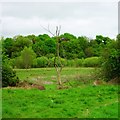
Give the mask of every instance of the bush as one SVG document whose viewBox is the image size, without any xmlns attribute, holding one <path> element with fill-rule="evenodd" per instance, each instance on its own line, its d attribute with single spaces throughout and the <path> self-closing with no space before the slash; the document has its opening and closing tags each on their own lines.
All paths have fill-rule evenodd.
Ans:
<svg viewBox="0 0 120 120">
<path fill-rule="evenodd" d="M 25 69 L 26 67 L 26 69 L 31 67 L 33 63 L 33 61 L 36 57 L 36 55 L 33 50 L 34 49 L 30 48 L 25 47 L 23 50 L 22 52 L 21 50 L 21 56 L 20 56 L 22 59 L 22 64 Z"/>
<path fill-rule="evenodd" d="M 15 59 L 15 67 L 20 68 L 20 69 L 24 68 L 23 61 L 21 57 L 21 56 L 17 57 Z"/>
<path fill-rule="evenodd" d="M 67 66 L 67 60 L 63 58 L 61 58 L 61 62 L 64 67 Z"/>
<path fill-rule="evenodd" d="M 33 48 L 29 48 L 25 47 L 23 50 L 22 52 L 21 50 L 21 56 L 15 58 L 15 66 L 18 68 L 25 68 L 26 69 L 31 68 L 32 65 L 34 60 L 36 57 L 36 55 L 32 49 Z"/>
<path fill-rule="evenodd" d="M 101 63 L 100 57 L 88 57 L 90 58 L 86 58 L 83 63 L 84 66 L 87 67 L 99 67 Z"/>
<path fill-rule="evenodd" d="M 75 60 L 67 60 L 67 66 L 70 67 L 75 67 Z"/>
<path fill-rule="evenodd" d="M 16 62 L 14 58 L 12 59 L 11 59 L 8 61 L 10 66 L 12 66 L 12 68 L 15 68 L 15 62 Z"/>
<path fill-rule="evenodd" d="M 34 59 L 32 64 L 32 68 L 37 68 L 37 59 Z"/>
<path fill-rule="evenodd" d="M 75 66 L 78 67 L 82 67 L 83 65 L 84 59 L 75 59 Z"/>
<path fill-rule="evenodd" d="M 55 55 L 51 53 L 49 54 L 46 55 L 46 56 L 49 60 L 49 58 L 53 58 Z"/>
<path fill-rule="evenodd" d="M 54 56 L 53 58 L 49 58 L 48 61 L 48 67 L 54 67 L 54 58 L 53 60 Z"/>
<path fill-rule="evenodd" d="M 39 57 L 35 60 L 37 60 L 37 67 L 47 67 L 48 65 L 48 58 L 44 56 L 40 57 Z"/>
<path fill-rule="evenodd" d="M 54 67 L 54 65 L 55 57 L 54 57 L 50 59 L 49 60 L 49 65 L 50 67 Z M 63 58 L 60 58 L 61 62 L 63 66 L 67 66 L 67 60 Z M 60 65 L 60 64 L 57 59 L 57 58 L 56 56 L 56 61 L 57 63 L 56 64 Z"/>
<path fill-rule="evenodd" d="M 10 66 L 5 64 L 4 62 L 2 65 L 2 87 L 12 86 L 16 86 L 19 81 L 18 77 L 16 75 L 15 70 L 14 72 Z"/>
<path fill-rule="evenodd" d="M 107 81 L 111 80 L 115 78 L 119 79 L 120 77 L 120 55 L 118 51 L 114 49 L 113 49 L 109 50 L 110 51 L 106 54 L 108 55 L 103 57 L 104 64 L 102 66 L 102 74 L 105 78 L 106 82 Z"/>
</svg>

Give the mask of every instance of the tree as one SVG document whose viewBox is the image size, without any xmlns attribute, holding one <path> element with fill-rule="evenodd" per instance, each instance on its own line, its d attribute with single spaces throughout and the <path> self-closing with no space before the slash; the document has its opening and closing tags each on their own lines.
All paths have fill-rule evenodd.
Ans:
<svg viewBox="0 0 120 120">
<path fill-rule="evenodd" d="M 61 62 L 60 55 L 60 44 L 61 40 L 59 36 L 60 34 L 61 27 L 60 26 L 58 27 L 57 25 L 56 30 L 56 49 L 55 62 L 54 64 L 56 69 L 58 82 L 59 85 L 62 86 L 61 75 L 61 73 L 63 66 Z"/>
<path fill-rule="evenodd" d="M 30 68 L 33 63 L 33 62 L 36 57 L 36 55 L 32 49 L 33 48 L 29 48 L 25 47 L 23 50 L 22 52 L 21 50 L 21 56 L 20 56 L 22 60 L 22 63 L 25 69 L 26 67 L 26 69 Z"/>
<path fill-rule="evenodd" d="M 105 78 L 106 78 L 106 81 L 108 81 L 112 79 L 118 79 L 120 83 L 120 33 L 117 37 L 117 40 L 113 42 L 111 42 L 108 44 L 107 45 L 107 46 L 104 51 L 103 58 L 104 63 L 103 66 L 102 70 Z"/>
<path fill-rule="evenodd" d="M 20 35 L 18 36 L 16 36 L 13 38 L 15 42 L 13 47 L 13 51 L 14 51 L 12 54 L 12 58 L 20 56 L 21 51 L 25 48 L 23 47 L 31 47 L 32 46 L 32 42 L 30 38 L 29 40 L 29 37 L 25 37 Z"/>
<path fill-rule="evenodd" d="M 13 57 L 12 56 L 12 54 L 14 51 L 13 47 L 15 42 L 12 38 L 5 38 L 7 39 L 3 39 L 2 42 L 3 48 L 3 52 L 7 55 L 8 55 L 9 58 Z"/>
<path fill-rule="evenodd" d="M 61 87 L 62 87 L 61 73 L 63 67 L 60 56 L 60 46 L 61 42 L 65 39 L 62 39 L 60 36 L 61 26 L 56 26 L 56 31 L 54 35 L 50 30 L 48 25 L 48 29 L 47 29 L 43 27 L 45 30 L 52 34 L 56 41 L 56 49 L 55 53 L 54 66 L 56 70 L 57 76 L 58 85 Z"/>
</svg>

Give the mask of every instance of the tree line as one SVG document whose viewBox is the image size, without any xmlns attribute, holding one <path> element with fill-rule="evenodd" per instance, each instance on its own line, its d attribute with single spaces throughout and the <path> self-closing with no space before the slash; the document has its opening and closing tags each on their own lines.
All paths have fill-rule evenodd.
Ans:
<svg viewBox="0 0 120 120">
<path fill-rule="evenodd" d="M 102 52 L 107 46 L 109 44 L 114 42 L 114 40 L 113 40 L 108 37 L 104 37 L 101 35 L 97 35 L 95 39 L 89 39 L 89 38 L 85 36 L 77 37 L 69 33 L 65 33 L 61 35 L 60 36 L 60 43 L 61 41 L 60 48 L 60 57 L 62 58 L 71 59 L 80 58 L 78 59 L 84 58 L 96 56 L 101 56 Z M 44 34 L 42 35 L 34 36 L 36 35 L 21 36 L 21 35 L 13 37 L 14 38 L 6 38 L 1 41 L 3 41 L 2 46 L 3 44 L 3 53 L 9 57 L 7 58 L 13 59 L 11 58 L 15 58 L 19 56 L 20 56 L 21 52 L 25 47 L 30 48 L 30 46 L 35 53 L 37 58 L 38 57 L 45 56 L 49 58 L 49 57 L 54 56 L 56 48 L 56 39 L 57 38 L 53 37 L 48 36 L 50 35 Z"/>
<path fill-rule="evenodd" d="M 56 52 L 56 38 L 54 37 L 50 37 L 49 35 L 45 34 L 41 35 L 37 35 L 39 36 L 32 35 L 24 36 L 19 35 L 12 38 L 8 38 L 2 39 L 2 51 L 4 55 L 8 58 L 8 62 L 14 67 L 17 68 L 21 68 L 40 67 L 53 67 L 54 65 L 54 59 Z M 100 57 L 104 53 L 103 51 L 111 45 L 114 44 L 115 40 L 113 40 L 108 37 L 104 37 L 101 35 L 97 35 L 95 39 L 89 39 L 89 38 L 85 36 L 77 37 L 69 33 L 65 33 L 59 36 L 60 38 L 60 57 L 64 64 L 64 66 L 89 66 L 93 67 L 97 65 L 99 66 L 100 60 L 97 60 L 99 59 L 95 57 Z M 86 61 L 83 60 L 90 57 L 93 57 L 89 60 L 84 60 Z M 91 64 L 91 60 L 93 61 L 93 64 Z M 88 62 L 88 63 L 85 62 L 89 61 Z"/>
</svg>

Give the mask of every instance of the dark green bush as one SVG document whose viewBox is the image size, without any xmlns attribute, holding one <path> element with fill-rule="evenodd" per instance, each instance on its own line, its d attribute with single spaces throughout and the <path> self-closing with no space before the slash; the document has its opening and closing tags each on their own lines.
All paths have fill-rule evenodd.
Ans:
<svg viewBox="0 0 120 120">
<path fill-rule="evenodd" d="M 119 78 L 120 76 L 120 55 L 118 51 L 114 49 L 113 49 L 109 50 L 109 51 L 106 56 L 104 56 L 103 60 L 104 62 L 102 66 L 102 73 L 105 78 L 106 81 L 108 81 L 115 78 Z"/>
<path fill-rule="evenodd" d="M 104 51 L 102 56 L 104 63 L 102 66 L 102 68 L 101 72 L 105 80 L 108 81 L 116 79 L 117 79 L 119 84 L 120 80 L 120 33 L 117 37 L 117 40 L 115 41 L 110 41 L 112 42 L 108 44 L 106 49 Z"/>
<path fill-rule="evenodd" d="M 16 86 L 19 81 L 18 77 L 16 75 L 15 70 L 14 72 L 10 66 L 5 64 L 4 62 L 2 65 L 2 87 L 12 86 Z"/>
</svg>

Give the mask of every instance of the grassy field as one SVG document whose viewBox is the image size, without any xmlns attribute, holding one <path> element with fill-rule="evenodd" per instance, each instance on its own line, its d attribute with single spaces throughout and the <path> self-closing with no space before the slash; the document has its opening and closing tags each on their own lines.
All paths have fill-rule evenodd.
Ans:
<svg viewBox="0 0 120 120">
<path fill-rule="evenodd" d="M 36 69 L 32 68 L 34 69 L 23 70 L 25 69 L 15 69 L 15 70 L 17 74 L 17 75 L 21 81 L 25 81 L 26 80 L 34 83 L 35 82 L 37 81 L 37 83 L 40 82 L 46 82 L 50 81 L 51 82 L 56 83 L 57 79 L 56 81 L 56 73 L 55 68 L 34 68 Z M 70 80 L 68 81 L 72 81 L 83 82 L 83 81 L 88 82 L 90 83 L 94 78 L 95 77 L 94 72 L 97 69 L 93 68 L 64 68 L 62 71 L 61 76 L 63 81 Z"/>
<path fill-rule="evenodd" d="M 54 83 L 50 84 L 44 84 L 46 89 L 47 90 L 41 90 L 43 91 L 33 88 L 29 89 L 17 88 L 3 88 L 2 92 L 3 96 L 2 109 L 3 114 L 3 118 L 118 118 L 118 86 L 114 85 L 107 85 L 94 86 L 92 85 L 92 81 L 95 69 L 91 68 L 64 68 L 62 74 L 62 80 L 69 79 L 72 83 L 75 79 L 77 83 L 77 86 L 71 87 L 68 89 L 57 90 L 56 87 L 55 80 L 56 82 L 55 72 L 54 68 L 42 68 L 42 69 L 20 70 L 16 70 L 19 77 L 21 81 L 26 80 L 30 80 L 35 81 L 35 77 L 39 81 L 51 81 Z M 80 80 L 85 81 L 86 79 L 87 83 L 88 84 L 83 84 Z M 90 84 L 89 83 L 88 85 L 89 81 L 91 81 Z"/>
</svg>

